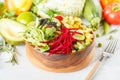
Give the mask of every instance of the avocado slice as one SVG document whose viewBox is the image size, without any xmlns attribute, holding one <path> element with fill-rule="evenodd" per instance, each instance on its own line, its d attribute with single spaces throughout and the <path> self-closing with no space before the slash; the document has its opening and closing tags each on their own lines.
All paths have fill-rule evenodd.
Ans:
<svg viewBox="0 0 120 80">
<path fill-rule="evenodd" d="M 26 27 L 26 26 L 15 21 L 10 19 L 4 18 L 0 20 L 0 32 L 1 36 L 5 39 L 5 41 L 12 45 L 16 45 L 20 44 L 24 42 L 24 39 L 23 36 L 19 33 L 23 32 L 24 32 L 24 31 Z"/>
</svg>

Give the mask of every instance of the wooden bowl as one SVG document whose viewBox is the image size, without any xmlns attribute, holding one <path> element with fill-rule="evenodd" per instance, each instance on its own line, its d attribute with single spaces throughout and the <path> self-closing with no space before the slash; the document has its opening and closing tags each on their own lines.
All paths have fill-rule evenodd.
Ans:
<svg viewBox="0 0 120 80">
<path fill-rule="evenodd" d="M 94 51 L 94 41 L 93 41 L 90 46 L 87 47 L 81 51 L 75 52 L 77 53 L 69 54 L 53 54 L 49 56 L 47 55 L 50 53 L 44 52 L 45 53 L 40 53 L 37 49 L 33 48 L 29 42 L 26 42 L 26 49 L 27 55 L 28 57 L 31 62 L 32 63 L 36 66 L 45 70 L 53 72 L 70 72 L 74 71 L 79 70 L 86 67 L 91 61 L 93 57 Z"/>
</svg>

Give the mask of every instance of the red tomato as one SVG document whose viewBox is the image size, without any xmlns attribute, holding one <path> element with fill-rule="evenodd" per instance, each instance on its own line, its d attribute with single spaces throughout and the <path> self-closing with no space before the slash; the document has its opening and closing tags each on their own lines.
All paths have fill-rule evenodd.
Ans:
<svg viewBox="0 0 120 80">
<path fill-rule="evenodd" d="M 103 16 L 108 23 L 113 24 L 120 24 L 120 3 L 113 3 L 107 6 L 106 7 L 103 11 Z"/>
<path fill-rule="evenodd" d="M 64 20 L 63 19 L 63 17 L 61 16 L 56 16 L 54 17 L 60 21 Z"/>
</svg>

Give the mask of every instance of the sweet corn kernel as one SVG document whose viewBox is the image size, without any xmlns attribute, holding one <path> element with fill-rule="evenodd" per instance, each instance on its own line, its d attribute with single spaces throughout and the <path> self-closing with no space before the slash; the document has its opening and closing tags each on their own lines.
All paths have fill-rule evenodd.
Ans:
<svg viewBox="0 0 120 80">
<path fill-rule="evenodd" d="M 79 18 L 70 16 L 69 18 L 68 16 L 64 18 L 62 22 L 67 28 L 80 28 L 81 26 L 81 19 Z"/>
</svg>

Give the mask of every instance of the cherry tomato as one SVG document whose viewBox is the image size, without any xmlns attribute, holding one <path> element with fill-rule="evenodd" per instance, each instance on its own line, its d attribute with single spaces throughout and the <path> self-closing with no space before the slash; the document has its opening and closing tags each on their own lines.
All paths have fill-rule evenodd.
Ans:
<svg viewBox="0 0 120 80">
<path fill-rule="evenodd" d="M 120 3 L 114 3 L 110 4 L 107 6 L 106 7 L 103 11 L 103 16 L 108 23 L 113 24 L 120 24 Z"/>
</svg>

